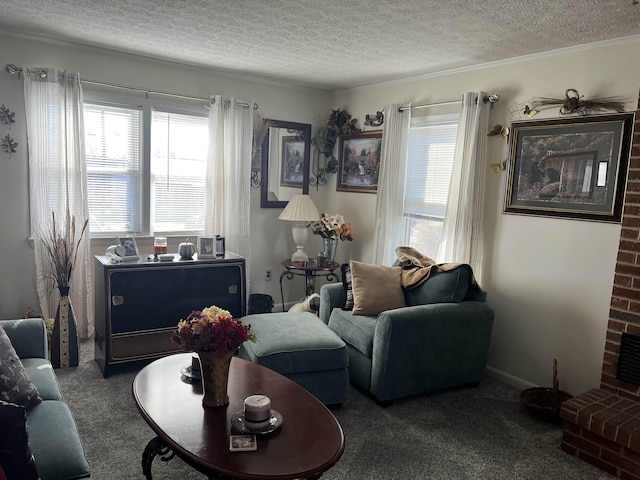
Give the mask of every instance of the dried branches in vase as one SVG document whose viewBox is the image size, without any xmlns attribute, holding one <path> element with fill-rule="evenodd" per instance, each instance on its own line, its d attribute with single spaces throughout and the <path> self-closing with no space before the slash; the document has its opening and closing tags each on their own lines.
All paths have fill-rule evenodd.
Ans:
<svg viewBox="0 0 640 480">
<path fill-rule="evenodd" d="M 84 223 L 77 240 L 76 239 L 75 216 L 71 216 L 67 211 L 65 222 L 61 225 L 57 225 L 55 214 L 53 211 L 51 231 L 41 234 L 40 239 L 49 262 L 50 270 L 49 275 L 57 287 L 69 287 L 70 285 L 73 268 L 76 261 L 78 249 L 80 243 L 88 225 L 88 218 Z"/>
</svg>

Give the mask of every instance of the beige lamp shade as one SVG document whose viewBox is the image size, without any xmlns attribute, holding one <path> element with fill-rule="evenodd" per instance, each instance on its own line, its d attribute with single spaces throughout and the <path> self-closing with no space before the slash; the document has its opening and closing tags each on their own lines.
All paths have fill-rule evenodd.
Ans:
<svg viewBox="0 0 640 480">
<path fill-rule="evenodd" d="M 317 220 L 320 216 L 319 212 L 309 195 L 299 194 L 295 194 L 291 199 L 283 210 L 279 217 L 282 220 L 297 221 L 299 222 Z"/>
<path fill-rule="evenodd" d="M 319 219 L 320 215 L 318 210 L 308 195 L 298 194 L 293 196 L 278 218 L 296 222 L 292 228 L 292 234 L 296 245 L 296 249 L 291 258 L 292 262 L 304 263 L 308 262 L 308 255 L 304 252 L 303 248 L 308 238 L 308 229 L 306 223 L 307 222 Z"/>
</svg>

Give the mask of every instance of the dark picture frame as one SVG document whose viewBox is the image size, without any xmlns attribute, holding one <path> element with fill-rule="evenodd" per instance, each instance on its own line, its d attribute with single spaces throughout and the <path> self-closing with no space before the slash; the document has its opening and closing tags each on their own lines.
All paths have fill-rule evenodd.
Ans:
<svg viewBox="0 0 640 480">
<path fill-rule="evenodd" d="M 635 114 L 623 113 L 532 121 L 512 122 L 510 133 L 509 164 L 503 212 L 528 215 L 540 215 L 553 217 L 605 222 L 617 222 L 621 220 Z"/>
<path fill-rule="evenodd" d="M 373 131 L 352 135 L 340 136 L 338 173 L 336 191 L 345 191 L 371 193 L 377 193 L 380 164 L 382 131 Z"/>
<path fill-rule="evenodd" d="M 305 140 L 297 136 L 283 136 L 282 141 L 281 182 L 282 186 L 302 187 L 304 176 L 305 146 Z"/>
</svg>

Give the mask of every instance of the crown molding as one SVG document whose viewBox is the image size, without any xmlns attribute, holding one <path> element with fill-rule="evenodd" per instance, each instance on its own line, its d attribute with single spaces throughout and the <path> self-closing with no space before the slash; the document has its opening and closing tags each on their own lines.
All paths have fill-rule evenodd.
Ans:
<svg viewBox="0 0 640 480">
<path fill-rule="evenodd" d="M 333 91 L 334 95 L 352 91 L 356 91 L 389 86 L 400 85 L 422 80 L 476 71 L 484 69 L 507 65 L 528 61 L 573 53 L 586 50 L 640 41 L 640 34 L 624 37 L 594 42 L 542 52 L 503 59 L 470 66 L 451 69 L 398 79 L 375 83 L 344 89 Z"/>
</svg>

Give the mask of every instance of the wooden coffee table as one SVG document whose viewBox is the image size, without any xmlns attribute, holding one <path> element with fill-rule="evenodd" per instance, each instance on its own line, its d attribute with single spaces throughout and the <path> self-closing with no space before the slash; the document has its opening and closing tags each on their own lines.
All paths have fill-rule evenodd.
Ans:
<svg viewBox="0 0 640 480">
<path fill-rule="evenodd" d="M 138 373 L 133 382 L 133 395 L 140 413 L 157 435 L 147 446 L 143 455 L 143 472 L 147 479 L 151 480 L 151 464 L 156 455 L 167 461 L 176 454 L 192 467 L 214 479 L 229 479 L 248 480 L 317 478 L 338 462 L 344 452 L 344 436 L 340 425 L 331 412 L 317 399 L 300 386 L 274 371 L 235 357 L 231 361 L 228 389 L 230 404 L 226 407 L 207 409 L 202 408 L 202 388 L 199 383 L 189 384 L 181 379 L 180 368 L 191 364 L 191 354 L 184 353 L 158 359 L 145 367 Z M 282 414 L 283 420 L 281 427 L 268 435 L 257 435 L 258 451 L 230 452 L 231 417 L 242 408 L 245 397 L 258 393 L 270 396 L 272 408 Z"/>
</svg>

